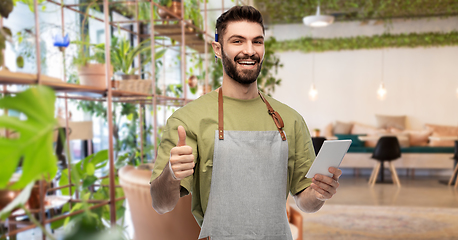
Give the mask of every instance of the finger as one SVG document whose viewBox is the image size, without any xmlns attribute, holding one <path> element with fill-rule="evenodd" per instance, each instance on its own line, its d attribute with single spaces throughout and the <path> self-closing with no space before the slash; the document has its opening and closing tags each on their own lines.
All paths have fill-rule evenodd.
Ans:
<svg viewBox="0 0 458 240">
<path fill-rule="evenodd" d="M 192 175 L 194 172 L 194 170 L 192 169 L 189 170 L 176 172 L 175 175 L 178 180 L 181 180 L 187 177 Z"/>
<path fill-rule="evenodd" d="M 192 153 L 192 148 L 189 146 L 183 146 L 179 147 L 175 147 L 171 149 L 171 154 L 172 156 L 177 155 L 191 155 Z"/>
<path fill-rule="evenodd" d="M 331 198 L 332 196 L 332 194 L 324 190 L 317 185 L 315 184 L 313 184 L 311 185 L 312 189 L 313 189 L 318 193 L 322 195 L 322 197 L 318 197 L 318 199 L 323 200 L 327 200 Z"/>
<path fill-rule="evenodd" d="M 339 169 L 334 167 L 330 167 L 328 170 L 329 172 L 333 174 L 333 178 L 336 180 L 338 180 L 342 174 L 342 171 Z"/>
<path fill-rule="evenodd" d="M 315 180 L 321 182 L 322 182 L 331 186 L 335 186 L 336 181 L 337 182 L 334 178 L 326 176 L 320 174 L 316 174 L 312 180 L 312 181 Z"/>
<path fill-rule="evenodd" d="M 191 163 L 194 162 L 194 156 L 192 155 L 181 155 L 177 156 L 172 156 L 170 159 L 170 161 L 172 165 L 179 164 Z"/>
<path fill-rule="evenodd" d="M 326 183 L 320 182 L 315 180 L 315 181 L 312 182 L 318 187 L 324 191 L 328 192 L 330 194 L 334 195 L 336 192 L 337 187 L 336 187 L 332 185 L 330 185 Z M 336 183 L 332 183 L 334 184 L 338 184 L 337 181 Z"/>
<path fill-rule="evenodd" d="M 177 146 L 185 146 L 186 144 L 186 132 L 184 128 L 185 127 L 179 126 L 178 127 L 178 141 Z"/>
<path fill-rule="evenodd" d="M 194 162 L 190 163 L 182 164 L 172 164 L 172 169 L 174 172 L 175 173 L 182 171 L 186 171 L 194 168 Z"/>
</svg>

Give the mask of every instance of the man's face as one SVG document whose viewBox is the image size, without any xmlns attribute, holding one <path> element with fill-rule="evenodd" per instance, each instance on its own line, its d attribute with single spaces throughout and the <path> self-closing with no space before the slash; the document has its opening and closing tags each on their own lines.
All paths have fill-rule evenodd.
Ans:
<svg viewBox="0 0 458 240">
<path fill-rule="evenodd" d="M 262 28 L 258 23 L 242 21 L 243 22 L 230 22 L 227 26 L 226 31 L 223 36 L 221 47 L 221 56 L 225 73 L 231 78 L 241 84 L 250 84 L 255 82 L 260 73 L 264 54 L 264 37 Z"/>
</svg>

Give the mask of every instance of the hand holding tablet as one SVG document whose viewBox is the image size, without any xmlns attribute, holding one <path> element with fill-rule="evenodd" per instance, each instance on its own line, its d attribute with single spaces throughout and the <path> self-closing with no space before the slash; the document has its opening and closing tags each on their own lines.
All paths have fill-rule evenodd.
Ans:
<svg viewBox="0 0 458 240">
<path fill-rule="evenodd" d="M 315 160 L 307 173 L 305 177 L 308 178 L 313 178 L 316 174 L 320 174 L 325 176 L 332 177 L 333 175 L 328 171 L 329 167 L 333 167 L 338 168 L 352 141 L 350 140 L 326 140 L 323 144 Z"/>
</svg>

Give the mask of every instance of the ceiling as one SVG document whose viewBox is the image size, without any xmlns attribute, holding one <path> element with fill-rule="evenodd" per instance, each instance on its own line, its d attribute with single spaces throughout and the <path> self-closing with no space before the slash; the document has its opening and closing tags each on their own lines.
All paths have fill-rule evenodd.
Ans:
<svg viewBox="0 0 458 240">
<path fill-rule="evenodd" d="M 443 17 L 458 16 L 458 0 L 320 0 L 321 15 L 333 15 L 336 21 L 361 21 L 375 19 L 410 18 Z M 265 20 L 266 24 L 301 23 L 304 16 L 311 15 L 315 15 L 319 0 L 255 0 L 255 5 L 262 13 Z"/>
</svg>

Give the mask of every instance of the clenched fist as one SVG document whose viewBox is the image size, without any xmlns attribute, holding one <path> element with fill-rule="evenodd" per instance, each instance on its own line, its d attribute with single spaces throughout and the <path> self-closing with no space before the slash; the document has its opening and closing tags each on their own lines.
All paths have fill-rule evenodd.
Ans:
<svg viewBox="0 0 458 240">
<path fill-rule="evenodd" d="M 177 180 L 181 180 L 193 174 L 194 170 L 193 169 L 195 165 L 191 147 L 186 145 L 186 133 L 185 129 L 180 125 L 177 130 L 178 130 L 178 143 L 176 147 L 172 148 L 169 161 L 169 166 L 172 173 L 173 178 Z"/>
</svg>

